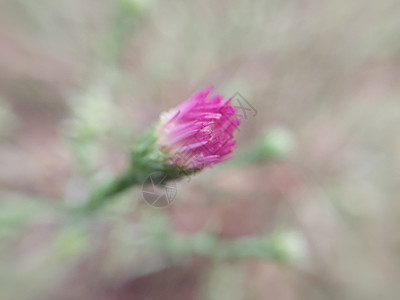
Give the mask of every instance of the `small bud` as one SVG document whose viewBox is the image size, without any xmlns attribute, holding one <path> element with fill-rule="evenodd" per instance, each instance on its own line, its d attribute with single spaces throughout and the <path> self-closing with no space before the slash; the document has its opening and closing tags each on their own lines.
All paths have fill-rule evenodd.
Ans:
<svg viewBox="0 0 400 300">
<path fill-rule="evenodd" d="M 304 237 L 301 233 L 293 231 L 284 232 L 278 233 L 272 237 L 270 241 L 269 240 L 271 250 L 274 252 L 275 257 L 284 261 L 288 263 L 294 264 L 298 264 L 302 262 L 307 256 L 307 246 L 306 241 Z"/>
<path fill-rule="evenodd" d="M 231 103 L 231 99 L 224 101 L 222 96 L 218 95 L 207 98 L 213 87 L 197 92 L 190 98 L 175 108 L 161 115 L 157 133 L 157 144 L 162 151 L 166 154 L 171 164 L 182 168 L 186 170 L 200 170 L 207 166 L 211 166 L 215 164 L 232 158 L 231 153 L 235 146 L 235 142 L 233 139 L 233 133 L 240 123 L 240 119 L 235 115 L 236 110 Z"/>
<path fill-rule="evenodd" d="M 265 157 L 281 159 L 286 157 L 292 153 L 295 148 L 296 144 L 295 143 L 295 139 L 292 133 L 288 130 L 282 127 L 278 127 L 272 129 L 265 133 L 262 139 L 260 146 L 260 154 Z"/>
</svg>

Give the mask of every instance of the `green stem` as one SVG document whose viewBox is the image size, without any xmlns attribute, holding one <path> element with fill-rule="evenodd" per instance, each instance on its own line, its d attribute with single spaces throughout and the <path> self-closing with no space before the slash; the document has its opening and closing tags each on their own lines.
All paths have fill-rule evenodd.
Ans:
<svg viewBox="0 0 400 300">
<path fill-rule="evenodd" d="M 159 182 L 167 176 L 167 180 L 179 179 L 185 176 L 194 174 L 197 170 L 181 170 L 183 169 L 170 164 L 166 156 L 156 145 L 156 138 L 155 131 L 156 127 L 153 127 L 139 139 L 130 154 L 130 166 L 126 171 L 108 183 L 105 184 L 94 190 L 87 203 L 83 208 L 83 213 L 90 213 L 95 211 L 104 205 L 108 200 L 131 187 L 144 184 L 150 175 L 155 182 Z"/>
<path fill-rule="evenodd" d="M 99 208 L 104 205 L 107 200 L 117 195 L 131 187 L 142 183 L 141 181 L 134 173 L 130 168 L 125 173 L 115 178 L 107 184 L 104 185 L 94 190 L 83 210 L 88 213 L 94 212 Z"/>
</svg>

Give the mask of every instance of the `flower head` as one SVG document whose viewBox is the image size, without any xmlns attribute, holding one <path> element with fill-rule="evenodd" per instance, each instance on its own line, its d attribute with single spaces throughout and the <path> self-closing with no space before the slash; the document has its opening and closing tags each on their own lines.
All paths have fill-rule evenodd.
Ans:
<svg viewBox="0 0 400 300">
<path fill-rule="evenodd" d="M 236 111 L 235 107 L 231 103 L 231 98 L 223 102 L 223 97 L 219 95 L 208 97 L 214 87 L 197 92 L 190 98 L 175 108 L 161 115 L 157 135 L 157 145 L 166 153 L 172 164 L 187 169 L 198 170 L 203 168 L 232 158 L 230 154 L 236 145 L 233 139 L 233 133 L 240 123 L 240 119 L 235 115 Z"/>
</svg>

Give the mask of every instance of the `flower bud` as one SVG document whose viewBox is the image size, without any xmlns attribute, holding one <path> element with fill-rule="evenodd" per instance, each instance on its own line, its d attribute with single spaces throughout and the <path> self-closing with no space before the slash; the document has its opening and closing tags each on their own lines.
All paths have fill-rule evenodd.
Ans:
<svg viewBox="0 0 400 300">
<path fill-rule="evenodd" d="M 168 158 L 171 165 L 177 166 L 187 170 L 200 170 L 205 167 L 213 165 L 232 158 L 231 153 L 235 146 L 235 142 L 233 138 L 233 133 L 240 123 L 240 119 L 235 115 L 236 111 L 235 107 L 231 103 L 231 99 L 223 102 L 223 97 L 219 95 L 208 97 L 213 88 L 209 88 L 198 92 L 177 107 L 161 115 L 157 130 L 157 145 Z"/>
</svg>

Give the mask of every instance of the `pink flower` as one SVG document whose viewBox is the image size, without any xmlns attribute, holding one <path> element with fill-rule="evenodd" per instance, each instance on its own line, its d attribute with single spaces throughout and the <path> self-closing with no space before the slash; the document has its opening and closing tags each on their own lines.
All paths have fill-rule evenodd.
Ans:
<svg viewBox="0 0 400 300">
<path fill-rule="evenodd" d="M 231 153 L 235 146 L 235 142 L 233 139 L 233 133 L 240 123 L 240 119 L 235 115 L 236 110 L 231 103 L 231 99 L 224 101 L 222 96 L 218 95 L 207 98 L 214 87 L 197 92 L 190 98 L 175 108 L 165 113 L 161 114 L 158 130 L 157 142 L 162 151 L 166 153 L 170 160 L 171 164 L 187 169 L 191 169 L 198 170 L 203 168 L 232 158 Z"/>
</svg>

